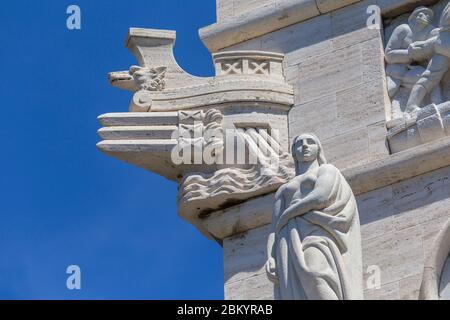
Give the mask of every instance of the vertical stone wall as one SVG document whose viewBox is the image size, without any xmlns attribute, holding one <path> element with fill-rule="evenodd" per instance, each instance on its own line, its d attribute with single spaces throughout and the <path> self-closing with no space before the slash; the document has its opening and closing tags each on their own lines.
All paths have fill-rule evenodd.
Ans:
<svg viewBox="0 0 450 320">
<path fill-rule="evenodd" d="M 424 264 L 428 256 L 434 249 L 434 241 L 440 230 L 450 218 L 450 200 L 448 196 L 450 192 L 450 167 L 447 167 L 364 194 L 358 197 L 358 208 L 361 213 L 364 265 L 366 269 L 373 264 L 381 269 L 381 289 L 366 289 L 365 294 L 367 299 L 418 299 Z M 371 274 L 365 273 L 366 279 Z"/>
</svg>

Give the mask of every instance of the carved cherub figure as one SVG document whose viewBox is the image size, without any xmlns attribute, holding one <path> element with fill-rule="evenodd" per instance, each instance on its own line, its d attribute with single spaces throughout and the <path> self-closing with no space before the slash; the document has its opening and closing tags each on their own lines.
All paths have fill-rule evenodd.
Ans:
<svg viewBox="0 0 450 320">
<path fill-rule="evenodd" d="M 407 24 L 402 24 L 395 28 L 386 46 L 385 53 L 385 59 L 387 64 L 386 69 L 389 96 L 392 98 L 397 92 L 401 85 L 410 89 L 419 78 L 423 71 L 425 71 L 425 67 L 422 65 L 425 57 L 419 56 L 415 54 L 409 48 L 411 44 L 420 41 L 424 41 L 436 35 L 435 27 L 431 23 L 435 14 L 431 9 L 424 7 L 417 7 L 410 16 Z"/>
</svg>

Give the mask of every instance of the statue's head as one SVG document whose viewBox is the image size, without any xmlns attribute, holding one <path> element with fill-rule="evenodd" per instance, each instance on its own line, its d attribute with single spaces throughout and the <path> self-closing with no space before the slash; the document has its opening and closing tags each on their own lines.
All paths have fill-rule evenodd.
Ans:
<svg viewBox="0 0 450 320">
<path fill-rule="evenodd" d="M 302 134 L 294 138 L 292 146 L 292 154 L 295 162 L 311 162 L 317 159 L 320 166 L 321 164 L 327 163 L 326 159 L 324 155 L 323 150 L 321 143 L 317 137 L 313 134 Z"/>
<path fill-rule="evenodd" d="M 418 25 L 426 26 L 430 24 L 431 24 L 432 21 L 434 17 L 434 14 L 432 10 L 423 6 L 420 6 L 413 11 L 408 20 L 410 24 L 412 23 Z"/>
</svg>

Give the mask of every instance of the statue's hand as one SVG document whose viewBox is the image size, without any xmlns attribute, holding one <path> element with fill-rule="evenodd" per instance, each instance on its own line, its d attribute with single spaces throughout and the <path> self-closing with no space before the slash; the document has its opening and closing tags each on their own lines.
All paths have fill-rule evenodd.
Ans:
<svg viewBox="0 0 450 320">
<path fill-rule="evenodd" d="M 294 200 L 287 209 L 283 211 L 280 217 L 276 228 L 277 230 L 281 229 L 284 225 L 286 225 L 288 221 L 292 218 L 297 210 L 297 205 L 302 201 L 300 200 Z"/>
<path fill-rule="evenodd" d="M 272 258 L 269 258 L 266 264 L 266 272 L 268 277 L 270 281 L 274 283 L 278 283 L 278 277 L 276 271 L 276 264 L 275 259 L 271 257 Z"/>
<path fill-rule="evenodd" d="M 421 46 L 417 43 L 413 43 L 409 45 L 408 50 L 408 55 L 411 60 L 416 61 L 421 59 L 422 46 Z"/>
<path fill-rule="evenodd" d="M 292 201 L 288 208 L 285 209 L 282 213 L 282 217 L 287 217 L 291 215 L 296 209 L 297 204 L 301 202 L 301 200 L 296 200 Z"/>
<path fill-rule="evenodd" d="M 408 55 L 411 60 L 416 61 L 426 60 L 430 57 L 427 56 L 430 54 L 430 42 L 424 41 L 416 41 L 418 42 L 411 43 L 408 47 Z"/>
</svg>

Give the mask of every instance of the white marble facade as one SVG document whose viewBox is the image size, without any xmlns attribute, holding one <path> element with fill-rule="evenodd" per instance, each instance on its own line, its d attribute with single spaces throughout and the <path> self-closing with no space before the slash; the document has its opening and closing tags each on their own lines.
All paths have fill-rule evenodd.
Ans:
<svg viewBox="0 0 450 320">
<path fill-rule="evenodd" d="M 293 139 L 309 132 L 320 141 L 328 161 L 352 190 L 359 216 L 351 238 L 360 244 L 351 258 L 360 268 L 349 281 L 328 282 L 334 288 L 344 286 L 357 289 L 332 291 L 322 282 L 320 290 L 309 290 L 304 279 L 302 288 L 294 298 L 305 298 L 309 293 L 312 298 L 419 299 L 450 299 L 450 106 L 445 58 L 436 68 L 431 62 L 437 54 L 445 56 L 448 0 L 217 0 L 217 23 L 200 29 L 200 36 L 214 58 L 217 76 L 209 78 L 191 77 L 176 64 L 172 51 L 175 32 L 131 28 L 126 45 L 137 58 L 139 66 L 110 74 L 110 84 L 133 92 L 128 113 L 102 115 L 99 149 L 110 155 L 166 177 L 180 184 L 179 215 L 194 225 L 207 237 L 224 246 L 225 299 L 278 299 L 280 275 L 271 263 L 267 245 L 273 230 L 273 209 L 280 186 L 295 180 L 295 166 L 290 150 Z M 270 130 L 278 130 L 281 136 L 270 142 L 269 152 L 280 159 L 280 167 L 269 175 L 261 173 L 264 165 L 239 166 L 226 164 L 177 165 L 170 157 L 171 150 L 183 140 L 182 132 L 204 131 L 212 127 L 220 131 L 236 129 L 247 145 Z M 199 140 L 199 144 L 216 146 L 215 155 L 228 153 L 225 139 Z M 429 88 L 425 95 L 417 85 Z M 277 265 L 285 260 L 272 257 Z M 379 29 L 367 21 L 379 22 Z"/>
</svg>

